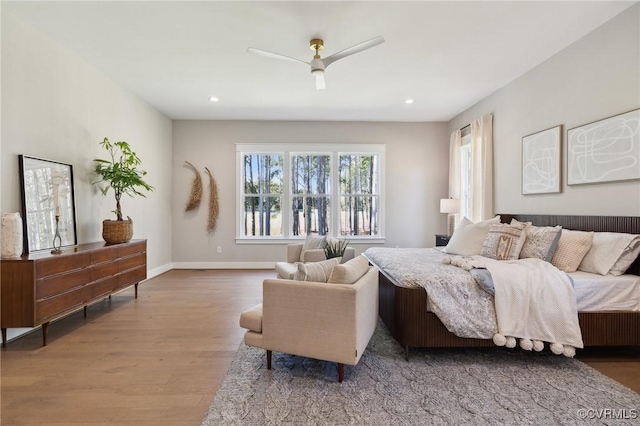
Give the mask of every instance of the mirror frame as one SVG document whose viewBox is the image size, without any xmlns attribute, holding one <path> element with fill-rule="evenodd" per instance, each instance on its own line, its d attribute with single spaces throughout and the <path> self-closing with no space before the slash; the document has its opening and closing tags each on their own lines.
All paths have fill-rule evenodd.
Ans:
<svg viewBox="0 0 640 426">
<path fill-rule="evenodd" d="M 20 173 L 23 228 L 24 254 L 53 248 L 53 241 L 55 233 L 55 216 L 54 185 L 57 186 L 59 218 L 59 229 L 61 240 L 61 246 L 72 246 L 77 245 L 77 237 L 75 196 L 73 180 L 73 166 L 66 163 L 23 155 L 19 155 L 19 169 Z M 55 185 L 55 181 L 60 182 Z"/>
</svg>

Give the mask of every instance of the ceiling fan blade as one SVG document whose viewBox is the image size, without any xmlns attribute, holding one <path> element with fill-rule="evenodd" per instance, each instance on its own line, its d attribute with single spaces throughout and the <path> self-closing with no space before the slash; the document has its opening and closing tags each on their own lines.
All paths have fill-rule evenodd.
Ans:
<svg viewBox="0 0 640 426">
<path fill-rule="evenodd" d="M 347 56 L 353 55 L 354 54 L 386 42 L 382 36 L 379 36 L 363 42 L 350 47 L 336 53 L 328 57 L 322 59 L 326 69 L 326 67 L 332 63 Z"/>
<path fill-rule="evenodd" d="M 302 63 L 309 66 L 309 63 L 298 59 L 283 55 L 266 51 L 260 49 L 249 47 L 246 52 L 254 53 L 263 56 L 275 59 L 283 60 Z"/>
<path fill-rule="evenodd" d="M 319 73 L 317 74 L 316 75 L 316 90 L 325 90 L 325 82 L 324 75 L 323 73 Z"/>
</svg>

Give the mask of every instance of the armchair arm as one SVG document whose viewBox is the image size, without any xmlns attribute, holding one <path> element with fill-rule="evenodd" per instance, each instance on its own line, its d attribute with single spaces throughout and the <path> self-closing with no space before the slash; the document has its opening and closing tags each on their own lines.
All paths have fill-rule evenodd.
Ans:
<svg viewBox="0 0 640 426">
<path fill-rule="evenodd" d="M 341 263 L 344 263 L 354 258 L 355 256 L 355 250 L 353 247 L 347 246 L 345 249 L 342 259 Z"/>
<path fill-rule="evenodd" d="M 297 244 L 291 244 L 287 245 L 287 262 L 290 263 L 294 263 L 300 261 L 300 257 L 302 252 L 303 245 L 304 244 L 301 243 Z"/>
</svg>

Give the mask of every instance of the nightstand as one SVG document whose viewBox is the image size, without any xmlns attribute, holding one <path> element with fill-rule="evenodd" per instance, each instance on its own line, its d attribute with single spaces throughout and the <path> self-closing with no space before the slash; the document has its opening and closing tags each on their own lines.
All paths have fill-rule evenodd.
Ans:
<svg viewBox="0 0 640 426">
<path fill-rule="evenodd" d="M 446 246 L 448 243 L 451 237 L 445 234 L 436 234 L 435 237 L 435 245 L 436 247 L 441 246 Z"/>
</svg>

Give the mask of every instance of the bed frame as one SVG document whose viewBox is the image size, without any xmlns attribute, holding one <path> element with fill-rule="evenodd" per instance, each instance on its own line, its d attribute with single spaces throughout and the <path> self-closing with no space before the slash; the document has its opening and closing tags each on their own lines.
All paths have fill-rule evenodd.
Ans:
<svg viewBox="0 0 640 426">
<path fill-rule="evenodd" d="M 379 314 L 392 335 L 405 349 L 405 354 L 408 359 L 409 347 L 485 347 L 494 345 L 492 340 L 461 338 L 448 331 L 435 314 L 427 311 L 427 295 L 423 288 L 415 289 L 395 286 L 385 274 L 380 271 L 379 288 Z M 583 340 L 585 346 L 640 346 L 640 312 L 630 311 L 619 311 L 615 312 L 591 312 L 578 314 Z M 619 232 L 640 234 L 640 217 L 602 216 L 515 215 L 501 214 L 501 222 L 508 223 L 514 218 L 523 222 L 530 222 L 539 226 L 551 226 L 560 225 L 566 229 L 602 232 Z M 634 263 L 626 273 L 640 275 L 640 257 Z"/>
</svg>

